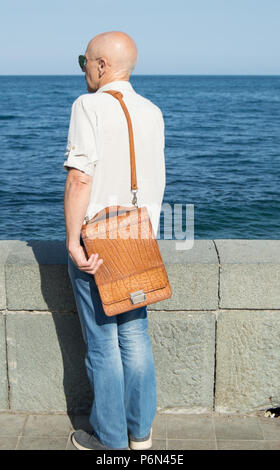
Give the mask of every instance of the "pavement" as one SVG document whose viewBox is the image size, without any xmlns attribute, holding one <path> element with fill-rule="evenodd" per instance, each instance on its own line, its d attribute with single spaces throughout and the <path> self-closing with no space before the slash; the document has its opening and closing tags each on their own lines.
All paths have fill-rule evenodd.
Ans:
<svg viewBox="0 0 280 470">
<path fill-rule="evenodd" d="M 273 418 L 264 416 L 264 412 L 258 412 L 254 415 L 194 414 L 157 414 L 153 424 L 153 445 L 152 449 L 157 450 L 275 450 L 280 450 L 280 417 Z M 73 429 L 81 429 L 90 430 L 87 416 L 70 416 L 66 414 L 35 414 L 4 412 L 0 412 L 0 450 L 76 450 L 71 442 L 70 436 Z"/>
</svg>

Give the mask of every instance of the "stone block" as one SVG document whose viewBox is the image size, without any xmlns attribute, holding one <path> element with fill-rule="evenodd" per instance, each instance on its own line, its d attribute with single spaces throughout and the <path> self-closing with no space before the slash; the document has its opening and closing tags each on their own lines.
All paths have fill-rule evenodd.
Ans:
<svg viewBox="0 0 280 470">
<path fill-rule="evenodd" d="M 8 410 L 8 392 L 7 373 L 6 352 L 5 329 L 5 320 L 4 316 L 0 313 L 0 410 Z"/>
<path fill-rule="evenodd" d="M 66 448 L 68 441 L 68 437 L 50 437 L 46 438 L 30 437 L 26 437 L 24 436 L 20 438 L 17 446 L 17 450 L 29 450 L 42 451 L 49 450 L 58 451 L 62 450 L 63 452 Z"/>
<path fill-rule="evenodd" d="M 156 369 L 158 394 L 158 408 L 168 412 L 168 409 L 172 409 L 196 412 L 207 412 L 213 409 L 213 393 L 215 346 L 215 314 L 211 312 L 204 313 L 200 312 L 150 312 L 149 317 L 149 328 Z"/>
<path fill-rule="evenodd" d="M 93 399 L 88 380 L 84 363 L 85 348 L 82 338 L 80 324 L 76 314 L 46 313 L 8 313 L 7 318 L 7 337 L 11 411 L 67 411 L 75 414 L 88 411 Z M 174 408 L 201 412 L 211 410 L 213 405 L 213 392 L 215 341 L 215 315 L 210 312 L 205 313 L 197 312 L 190 313 L 182 312 L 151 312 L 149 316 L 149 325 L 156 366 L 158 389 L 158 405 L 160 409 Z"/>
<path fill-rule="evenodd" d="M 0 415 L 0 437 L 6 437 L 10 438 L 15 437 L 19 437 L 22 433 L 24 428 L 24 424 L 26 420 L 26 415 L 22 414 L 21 414 L 4 413 Z"/>
<path fill-rule="evenodd" d="M 35 437 L 39 438 L 56 437 L 67 437 L 73 428 L 71 421 L 68 415 L 62 414 L 58 414 L 48 415 L 44 414 L 42 415 L 29 415 L 26 422 L 23 432 L 23 437 Z"/>
<path fill-rule="evenodd" d="M 23 241 L 16 244 L 10 252 L 6 262 L 6 276 L 7 308 L 10 310 L 43 310 L 52 311 L 52 310 L 64 312 L 75 311 L 76 307 L 72 288 L 67 269 L 67 252 L 64 241 L 31 241 L 27 242 Z"/>
<path fill-rule="evenodd" d="M 191 414 L 187 416 L 183 414 L 181 415 L 167 415 L 167 437 L 168 441 L 174 439 L 179 440 L 183 439 L 192 440 L 210 440 L 215 441 L 215 430 L 213 421 L 212 416 L 204 415 L 191 415 Z"/>
<path fill-rule="evenodd" d="M 224 309 L 227 308 L 233 309 L 237 308 L 244 309 L 280 309 L 280 240 L 243 240 L 215 240 L 219 255 L 221 267 L 220 272 L 220 308 Z"/>
<path fill-rule="evenodd" d="M 83 412 L 88 410 L 92 400 L 92 394 L 89 384 L 84 363 L 85 351 L 79 320 L 77 314 L 45 313 L 8 313 L 7 318 L 7 331 L 8 361 L 10 384 L 10 404 L 12 410 L 23 411 L 54 411 Z"/>
<path fill-rule="evenodd" d="M 151 310 L 212 310 L 218 308 L 218 286 L 219 270 L 217 254 L 214 244 L 211 240 L 195 240 L 192 249 L 188 250 L 176 250 L 176 240 L 158 240 L 159 247 L 165 264 L 172 291 L 172 297 L 166 300 L 152 304 L 147 308 Z"/>
<path fill-rule="evenodd" d="M 6 290 L 5 271 L 5 267 L 6 261 L 10 252 L 14 246 L 14 245 L 20 243 L 16 240 L 0 240 L 0 310 L 2 309 L 6 309 Z"/>
<path fill-rule="evenodd" d="M 279 368 L 280 364 L 280 311 L 273 310 L 255 311 L 248 311 L 232 310 L 232 311 L 219 311 L 217 322 L 217 338 L 215 404 L 215 411 L 222 413 L 236 413 L 251 412 L 280 406 Z"/>
</svg>

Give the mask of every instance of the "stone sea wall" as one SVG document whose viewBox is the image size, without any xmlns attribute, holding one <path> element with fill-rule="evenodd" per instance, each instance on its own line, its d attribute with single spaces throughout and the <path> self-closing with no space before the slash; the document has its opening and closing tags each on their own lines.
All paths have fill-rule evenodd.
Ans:
<svg viewBox="0 0 280 470">
<path fill-rule="evenodd" d="M 280 406 L 280 240 L 219 239 L 215 240 L 195 240 L 191 250 L 176 250 L 176 240 L 158 240 L 174 295 L 170 299 L 148 306 L 149 326 L 157 373 L 158 408 L 160 412 L 180 412 L 199 413 L 215 411 L 221 413 L 243 413 Z M 35 241 L 1 240 L 0 245 L 0 410 L 29 411 L 40 412 L 51 411 L 88 412 L 92 397 L 84 365 L 85 349 L 71 285 L 67 270 L 67 253 L 64 241 Z"/>
</svg>

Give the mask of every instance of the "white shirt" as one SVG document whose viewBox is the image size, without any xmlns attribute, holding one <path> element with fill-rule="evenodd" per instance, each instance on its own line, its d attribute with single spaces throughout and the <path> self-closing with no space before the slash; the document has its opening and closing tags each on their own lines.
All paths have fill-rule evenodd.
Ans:
<svg viewBox="0 0 280 470">
<path fill-rule="evenodd" d="M 78 169 L 93 177 L 90 199 L 86 214 L 90 220 L 99 211 L 107 206 L 115 205 L 132 206 L 132 202 L 129 139 L 127 121 L 123 110 L 118 99 L 102 91 L 113 89 L 120 91 L 131 117 L 134 139 L 137 183 L 138 187 L 137 198 L 138 207 L 146 206 L 150 217 L 155 236 L 157 236 L 162 201 L 165 187 L 164 122 L 160 108 L 146 98 L 136 93 L 129 81 L 114 81 L 104 85 L 94 93 L 81 95 L 73 102 L 65 158 L 64 168 L 70 167 Z"/>
</svg>

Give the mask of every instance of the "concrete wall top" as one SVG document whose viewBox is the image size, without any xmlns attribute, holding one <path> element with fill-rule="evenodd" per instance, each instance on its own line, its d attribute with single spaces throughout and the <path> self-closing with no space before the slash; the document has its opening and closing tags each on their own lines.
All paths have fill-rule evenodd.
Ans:
<svg viewBox="0 0 280 470">
<path fill-rule="evenodd" d="M 171 240 L 157 240 L 166 267 L 173 294 L 170 299 L 154 304 L 148 308 L 155 310 L 208 310 L 245 308 L 280 308 L 280 240 L 217 239 L 219 240 L 194 240 L 192 249 L 176 249 L 177 243 L 183 241 Z M 67 270 L 67 253 L 65 241 L 33 240 L 22 241 L 18 240 L 0 240 L 0 309 L 19 310 L 40 310 L 73 311 L 76 307 Z"/>
</svg>

